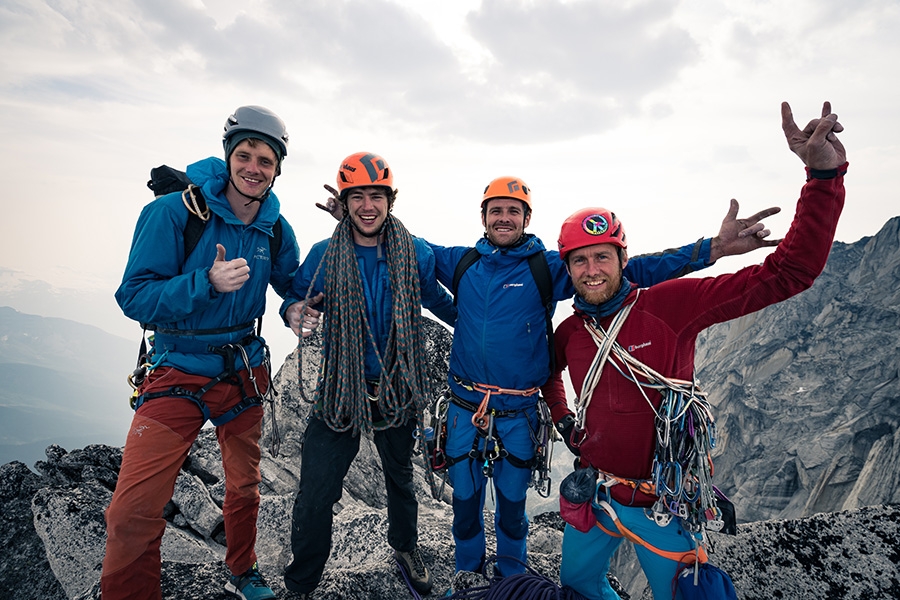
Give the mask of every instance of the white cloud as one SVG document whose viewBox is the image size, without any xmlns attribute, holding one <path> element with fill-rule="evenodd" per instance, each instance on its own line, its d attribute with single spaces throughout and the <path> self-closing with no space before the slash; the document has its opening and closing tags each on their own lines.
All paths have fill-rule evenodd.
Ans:
<svg viewBox="0 0 900 600">
<path fill-rule="evenodd" d="M 198 0 L 0 0 L 0 118 L 5 217 L 0 227 L 0 267 L 82 269 L 114 281 L 121 274 L 138 210 L 152 197 L 144 186 L 149 168 L 163 162 L 179 166 L 221 151 L 220 135 L 225 117 L 240 104 L 268 105 L 286 120 L 293 141 L 276 190 L 305 250 L 329 233 L 332 223 L 313 207 L 343 156 L 359 150 L 377 151 L 390 161 L 402 192 L 396 211 L 413 232 L 445 244 L 470 244 L 480 235 L 477 204 L 486 182 L 502 173 L 523 176 L 535 191 L 536 207 L 531 229 L 552 246 L 562 218 L 585 203 L 610 205 L 628 221 L 630 240 L 646 252 L 714 233 L 731 196 L 752 212 L 775 203 L 786 207 L 772 228 L 783 235 L 802 176 L 801 163 L 787 152 L 780 130 L 778 103 L 789 99 L 800 121 L 817 115 L 822 100 L 830 99 L 848 130 L 843 135 L 851 161 L 848 204 L 837 235 L 846 242 L 874 233 L 900 206 L 891 180 L 900 152 L 891 132 L 898 130 L 896 67 L 900 54 L 900 5 L 893 0 L 859 2 L 671 0 L 569 0 L 421 2 L 417 0 L 268 0 L 205 2 Z"/>
</svg>

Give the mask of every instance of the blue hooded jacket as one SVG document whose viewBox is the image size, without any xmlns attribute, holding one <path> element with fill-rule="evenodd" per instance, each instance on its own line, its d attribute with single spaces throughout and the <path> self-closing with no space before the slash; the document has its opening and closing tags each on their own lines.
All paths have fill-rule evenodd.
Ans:
<svg viewBox="0 0 900 600">
<path fill-rule="evenodd" d="M 187 175 L 200 188 L 212 214 L 195 248 L 185 260 L 184 253 L 184 230 L 189 215 L 179 192 L 165 195 L 146 205 L 138 219 L 123 279 L 115 298 L 126 316 L 141 323 L 165 329 L 190 330 L 213 330 L 248 324 L 242 329 L 226 333 L 195 335 L 168 335 L 158 332 L 153 336 L 157 357 L 168 351 L 160 363 L 196 375 L 215 377 L 224 370 L 224 362 L 222 356 L 207 351 L 206 347 L 238 342 L 253 331 L 254 320 L 264 314 L 267 285 L 271 284 L 277 293 L 284 298 L 298 265 L 298 252 L 295 234 L 287 222 L 279 215 L 280 204 L 273 192 L 263 202 L 253 223 L 246 225 L 234 215 L 224 192 L 229 177 L 224 160 L 211 157 L 188 166 Z M 216 243 L 226 247 L 226 260 L 244 257 L 250 268 L 250 278 L 238 291 L 220 294 L 215 291 L 209 281 L 208 274 L 216 256 Z M 278 218 L 283 222 L 280 249 L 270 248 L 271 229 Z M 264 358 L 261 344 L 251 344 L 248 348 L 250 366 L 259 366 Z M 246 367 L 239 361 L 236 367 Z"/>
<path fill-rule="evenodd" d="M 482 393 L 468 390 L 455 381 L 454 375 L 464 381 L 498 386 L 509 389 L 524 390 L 543 385 L 549 377 L 549 351 L 546 330 L 545 311 L 527 259 L 532 253 L 545 252 L 551 276 L 554 302 L 571 298 L 575 292 L 566 268 L 557 251 L 547 251 L 541 239 L 526 233 L 524 241 L 513 247 L 498 248 L 486 238 L 480 238 L 475 247 L 482 256 L 461 277 L 456 293 L 458 316 L 456 321 L 449 368 L 451 391 L 464 400 L 478 404 L 484 398 Z M 643 287 L 707 267 L 712 240 L 706 239 L 664 253 L 629 258 L 624 273 L 627 278 Z M 450 289 L 456 267 L 469 247 L 445 247 L 429 244 L 434 253 L 437 279 Z M 501 410 L 526 408 L 534 405 L 534 397 L 498 394 L 491 397 L 491 407 Z"/>
</svg>

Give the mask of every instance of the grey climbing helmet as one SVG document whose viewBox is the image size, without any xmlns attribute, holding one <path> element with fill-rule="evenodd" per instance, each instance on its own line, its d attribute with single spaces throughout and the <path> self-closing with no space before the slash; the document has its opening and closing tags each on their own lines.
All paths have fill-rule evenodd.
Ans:
<svg viewBox="0 0 900 600">
<path fill-rule="evenodd" d="M 286 156 L 289 137 L 284 122 L 272 111 L 264 107 L 251 105 L 238 107 L 228 118 L 224 126 L 223 141 L 226 161 L 230 157 L 231 153 L 240 142 L 249 138 L 258 138 L 266 142 L 275 152 L 280 162 Z"/>
</svg>

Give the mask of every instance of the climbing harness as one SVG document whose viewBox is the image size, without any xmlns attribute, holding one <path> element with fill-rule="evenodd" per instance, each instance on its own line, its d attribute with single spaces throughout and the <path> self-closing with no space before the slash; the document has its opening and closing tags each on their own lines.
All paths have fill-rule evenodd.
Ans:
<svg viewBox="0 0 900 600">
<path fill-rule="evenodd" d="M 487 478 L 493 477 L 494 463 L 498 460 L 505 460 L 516 468 L 531 469 L 531 478 L 529 484 L 541 497 L 549 497 L 551 486 L 550 474 L 552 455 L 552 443 L 554 439 L 555 431 L 549 409 L 544 401 L 538 397 L 536 404 L 538 419 L 537 432 L 528 423 L 531 439 L 535 447 L 535 455 L 528 460 L 524 460 L 508 452 L 494 427 L 494 420 L 500 418 L 513 417 L 525 411 L 521 409 L 510 409 L 504 410 L 488 409 L 491 396 L 495 394 L 506 394 L 526 397 L 534 395 L 541 391 L 537 387 L 524 390 L 510 389 L 492 385 L 472 382 L 453 376 L 455 382 L 465 389 L 484 394 L 482 401 L 477 405 L 450 393 L 449 401 L 469 412 L 474 413 L 471 420 L 476 429 L 472 447 L 467 454 L 457 457 L 448 457 L 444 454 L 444 462 L 448 467 L 467 458 L 477 461 L 481 464 L 482 472 Z"/>
<path fill-rule="evenodd" d="M 506 600 L 510 599 L 527 600 L 587 600 L 584 596 L 568 586 L 560 586 L 553 581 L 539 573 L 515 557 L 494 555 L 489 557 L 484 561 L 481 572 L 488 581 L 487 585 L 460 589 L 445 597 L 451 600 Z M 519 563 L 525 567 L 526 572 L 503 577 L 495 565 L 500 558 Z M 488 576 L 488 569 L 492 569 L 492 575 Z"/>
<path fill-rule="evenodd" d="M 134 390 L 130 400 L 131 407 L 136 411 L 146 402 L 165 397 L 177 397 L 189 400 L 197 406 L 203 416 L 204 422 L 209 421 L 217 427 L 227 423 L 249 408 L 269 403 L 272 416 L 272 432 L 270 452 L 277 457 L 281 441 L 276 418 L 273 410 L 275 390 L 271 380 L 271 363 L 268 347 L 259 336 L 252 333 L 246 336 L 238 343 L 231 343 L 220 346 L 212 346 L 196 340 L 170 341 L 176 335 L 197 335 L 198 331 L 187 332 L 160 328 L 150 339 L 150 350 L 147 352 L 147 341 L 142 337 L 141 351 L 139 355 L 139 365 L 127 379 Z M 140 389 L 149 374 L 161 365 L 170 350 L 213 353 L 222 356 L 224 364 L 222 372 L 196 391 L 179 386 L 173 386 L 165 390 L 140 394 Z M 242 390 L 243 398 L 223 415 L 212 418 L 208 407 L 201 398 L 216 385 L 223 382 L 237 387 Z M 253 343 L 261 343 L 263 350 L 263 364 L 269 382 L 265 393 L 261 393 L 245 347 Z M 253 395 L 246 395 L 237 360 L 243 364 L 247 379 L 253 389 Z M 222 330 L 206 330 L 202 333 L 218 333 Z M 158 346 L 164 346 L 164 350 L 157 355 Z"/>
<path fill-rule="evenodd" d="M 485 416 L 492 394 L 504 394 L 527 397 L 539 393 L 540 387 L 534 387 L 524 390 L 509 389 L 489 384 L 470 382 L 454 376 L 454 380 L 462 387 L 470 391 L 478 392 L 484 394 L 481 402 L 473 412 L 472 423 L 478 430 L 484 430 L 489 427 L 488 418 Z M 492 414 L 506 413 L 513 414 L 518 411 L 496 411 L 492 409 Z M 454 402 L 461 401 L 468 405 L 469 403 L 458 398 L 454 397 Z M 465 408 L 464 404 L 459 404 Z"/>
<path fill-rule="evenodd" d="M 654 546 L 626 527 L 621 521 L 610 503 L 605 500 L 599 500 L 599 493 L 596 505 L 605 512 L 612 520 L 618 532 L 613 532 L 605 527 L 597 520 L 596 525 L 607 534 L 616 537 L 623 537 L 633 543 L 641 546 L 662 557 L 675 562 L 689 565 L 708 562 L 708 556 L 703 545 L 702 534 L 692 534 L 690 538 L 694 546 L 693 550 L 683 551 L 666 551 Z M 608 483 L 601 480 L 597 487 L 603 487 Z"/>
</svg>

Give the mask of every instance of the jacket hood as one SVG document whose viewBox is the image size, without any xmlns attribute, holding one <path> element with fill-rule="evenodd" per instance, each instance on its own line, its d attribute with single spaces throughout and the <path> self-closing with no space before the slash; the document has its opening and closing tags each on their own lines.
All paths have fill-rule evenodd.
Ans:
<svg viewBox="0 0 900 600">
<path fill-rule="evenodd" d="M 225 161 L 216 157 L 210 157 L 194 163 L 188 166 L 186 172 L 190 180 L 196 185 L 200 187 L 209 208 L 213 212 L 229 223 L 236 224 L 242 223 L 234 214 L 224 192 L 228 181 L 228 173 Z M 272 235 L 272 228 L 280 213 L 280 203 L 274 192 L 270 191 L 269 196 L 260 205 L 260 210 L 251 226 L 260 229 L 268 235 Z"/>
</svg>

